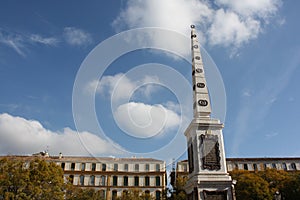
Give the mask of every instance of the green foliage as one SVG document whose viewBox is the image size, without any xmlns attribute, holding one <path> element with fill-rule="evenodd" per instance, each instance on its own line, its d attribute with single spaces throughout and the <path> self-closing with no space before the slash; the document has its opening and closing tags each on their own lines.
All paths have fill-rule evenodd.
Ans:
<svg viewBox="0 0 300 200">
<path fill-rule="evenodd" d="M 123 192 L 121 196 L 122 197 L 118 197 L 117 200 L 152 200 L 156 199 L 152 196 L 141 191 L 142 190 L 133 189 L 131 190 L 126 191 L 128 192 Z"/>
<path fill-rule="evenodd" d="M 262 199 L 263 200 L 274 199 L 275 192 L 276 193 L 280 194 L 282 199 L 294 200 L 299 199 L 300 193 L 300 173 L 293 172 L 279 171 L 275 169 L 266 169 L 268 170 L 258 172 L 240 171 L 236 170 L 231 172 L 232 179 L 238 180 L 235 188 L 236 198 L 238 200 L 242 200 L 247 199 L 252 200 L 258 200 Z"/>
<path fill-rule="evenodd" d="M 185 192 L 184 187 L 186 183 L 187 179 L 186 177 L 182 177 L 178 176 L 176 179 L 176 183 L 174 187 L 175 191 L 176 192 L 172 193 L 171 199 L 176 200 L 186 200 L 187 198 L 187 196 Z"/>
<path fill-rule="evenodd" d="M 62 169 L 53 163 L 47 163 L 46 161 L 37 159 L 30 162 L 28 167 L 25 162 L 5 158 L 0 161 L 0 198 L 18 200 L 18 199 L 27 200 L 51 200 L 60 200 L 64 199 L 64 186 L 63 173 Z"/>
<path fill-rule="evenodd" d="M 96 191 L 93 189 L 84 189 L 74 186 L 69 185 L 67 192 L 66 197 L 67 200 L 104 200 L 101 196 L 100 191 Z"/>
</svg>

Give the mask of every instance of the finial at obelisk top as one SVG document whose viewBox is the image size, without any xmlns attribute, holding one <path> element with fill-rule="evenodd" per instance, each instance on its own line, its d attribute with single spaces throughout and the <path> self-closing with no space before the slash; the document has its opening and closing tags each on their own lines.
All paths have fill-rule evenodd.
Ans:
<svg viewBox="0 0 300 200">
<path fill-rule="evenodd" d="M 194 102 L 193 106 L 194 114 L 194 118 L 210 118 L 211 110 L 210 100 L 209 95 L 208 89 L 206 84 L 206 80 L 204 70 L 204 68 L 200 51 L 200 47 L 199 43 L 195 29 L 195 25 L 191 25 L 191 35 L 192 57 L 192 64 L 193 94 L 193 98 Z"/>
</svg>

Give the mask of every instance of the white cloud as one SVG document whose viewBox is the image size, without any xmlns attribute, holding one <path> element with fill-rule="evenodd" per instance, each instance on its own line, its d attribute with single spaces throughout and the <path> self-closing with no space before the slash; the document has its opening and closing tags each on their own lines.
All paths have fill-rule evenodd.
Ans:
<svg viewBox="0 0 300 200">
<path fill-rule="evenodd" d="M 25 50 L 24 43 L 24 39 L 21 35 L 17 34 L 9 33 L 0 29 L 0 43 L 1 43 L 11 48 L 17 53 L 23 57 L 27 56 L 26 55 L 24 51 Z"/>
<path fill-rule="evenodd" d="M 232 45 L 235 47 L 240 47 L 244 43 L 248 42 L 249 40 L 257 37 L 260 31 L 260 22 L 251 18 L 247 18 L 246 20 L 242 20 L 236 13 L 232 12 L 227 12 L 222 9 L 219 9 L 214 16 L 214 20 L 210 27 L 208 31 L 209 37 L 209 42 L 213 45 L 219 45 L 228 46 Z"/>
<path fill-rule="evenodd" d="M 91 94 L 95 92 L 104 96 L 109 96 L 115 102 L 120 102 L 124 100 L 129 100 L 130 98 L 133 94 L 135 92 L 141 93 L 144 97 L 149 98 L 153 92 L 157 91 L 157 87 L 154 87 L 153 83 L 159 84 L 159 80 L 158 77 L 154 76 L 147 76 L 149 75 L 144 76 L 141 80 L 133 80 L 129 78 L 124 74 L 120 73 L 112 76 L 103 76 L 100 81 L 96 80 L 90 81 L 85 87 L 87 92 Z M 143 87 L 143 89 L 141 90 L 137 90 L 141 87 Z"/>
<path fill-rule="evenodd" d="M 217 0 L 213 1 L 199 0 L 138 0 L 129 0 L 124 8 L 113 22 L 114 28 L 118 31 L 124 29 L 128 29 L 140 27 L 160 27 L 173 30 L 188 35 L 190 24 L 196 24 L 198 31 L 198 35 L 202 44 L 206 42 L 206 37 L 210 45 L 221 45 L 226 47 L 230 46 L 235 50 L 244 44 L 257 37 L 262 31 L 265 24 L 267 24 L 272 17 L 276 15 L 278 10 L 281 5 L 281 0 L 247 0 L 243 1 L 237 0 Z M 153 43 L 163 43 L 165 36 L 161 37 L 154 35 L 149 41 Z M 178 45 L 178 51 L 183 53 L 186 49 L 182 45 Z M 144 39 L 150 39 L 145 37 Z"/>
<path fill-rule="evenodd" d="M 2 29 L 0 27 L 0 43 L 1 43 L 11 48 L 17 53 L 23 57 L 26 57 L 26 53 L 30 47 L 32 45 L 37 43 L 39 44 L 51 46 L 56 46 L 59 41 L 57 38 L 53 37 L 44 37 L 38 34 L 33 34 L 29 35 L 20 33 L 16 33 Z"/>
<path fill-rule="evenodd" d="M 43 37 L 41 36 L 36 34 L 32 34 L 30 37 L 30 41 L 31 40 L 34 42 L 40 43 L 46 45 L 53 46 L 57 45 L 58 41 L 59 43 L 58 39 L 57 39 L 53 37 L 47 37 L 49 38 Z"/>
<path fill-rule="evenodd" d="M 216 0 L 216 3 L 221 6 L 224 6 L 237 13 L 243 16 L 256 16 L 260 17 L 265 20 L 269 17 L 275 14 L 280 6 L 282 4 L 280 0 L 242 0 L 244 1 L 236 0 Z"/>
<path fill-rule="evenodd" d="M 73 27 L 65 27 L 64 29 L 64 33 L 63 33 L 66 40 L 68 44 L 76 46 L 84 46 L 90 44 L 92 42 L 92 38 L 90 34 L 84 30 Z"/>
<path fill-rule="evenodd" d="M 161 105 L 150 105 L 142 103 L 130 102 L 118 107 L 114 114 L 115 119 L 121 129 L 134 137 L 145 138 L 157 135 L 162 133 L 166 134 L 169 130 L 175 128 L 180 124 L 181 120 L 179 115 L 173 111 L 168 109 Z"/>
<path fill-rule="evenodd" d="M 51 154 L 57 154 L 61 152 L 68 155 L 87 155 L 89 154 L 84 147 L 83 144 L 87 145 L 88 149 L 97 154 L 111 154 L 120 153 L 111 143 L 91 133 L 87 132 L 78 132 L 68 128 L 63 129 L 63 131 L 52 131 L 44 128 L 40 122 L 33 120 L 28 120 L 24 118 L 12 116 L 5 113 L 0 115 L 0 154 L 30 154 L 38 152 L 45 150 L 48 146 Z M 80 137 L 83 143 L 80 142 Z"/>
</svg>

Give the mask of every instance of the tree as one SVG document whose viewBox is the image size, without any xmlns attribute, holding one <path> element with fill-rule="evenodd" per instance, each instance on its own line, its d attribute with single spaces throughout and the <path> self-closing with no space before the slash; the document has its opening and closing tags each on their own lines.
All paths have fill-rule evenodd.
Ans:
<svg viewBox="0 0 300 200">
<path fill-rule="evenodd" d="M 270 190 L 269 187 L 269 183 L 261 177 L 259 175 L 245 171 L 235 171 L 231 172 L 233 179 L 237 180 L 237 183 L 235 188 L 236 198 L 238 200 L 245 200 L 243 199 L 252 200 L 271 200 L 273 199 L 273 195 Z"/>
<path fill-rule="evenodd" d="M 27 193 L 27 184 L 29 181 L 29 175 L 28 170 L 24 167 L 24 163 L 19 161 L 15 161 L 5 158 L 0 160 L 0 199 L 29 199 L 26 193 Z"/>
<path fill-rule="evenodd" d="M 172 193 L 171 199 L 176 200 L 185 200 L 187 197 L 186 193 L 184 189 L 185 183 L 186 185 L 187 177 L 183 177 L 179 176 L 176 178 L 176 182 L 175 185 L 173 189 L 175 189 L 175 192 Z"/>
<path fill-rule="evenodd" d="M 97 191 L 93 189 L 84 189 L 71 185 L 73 186 L 68 187 L 68 189 L 66 195 L 66 199 L 69 200 L 104 200 L 101 196 L 100 191 Z"/>
<path fill-rule="evenodd" d="M 155 198 L 149 194 L 147 194 L 143 192 L 140 190 L 134 189 L 132 189 L 122 193 L 121 197 L 118 197 L 117 200 L 154 200 Z"/>
<path fill-rule="evenodd" d="M 64 199 L 64 188 L 65 186 L 63 176 L 63 172 L 61 168 L 54 163 L 49 163 L 44 160 L 35 159 L 29 163 L 29 164 L 19 160 L 15 160 L 11 158 L 5 158 L 0 160 L 0 198 L 5 199 L 11 199 L 16 200 L 20 199 L 24 200 L 49 200 L 60 200 Z"/>
</svg>

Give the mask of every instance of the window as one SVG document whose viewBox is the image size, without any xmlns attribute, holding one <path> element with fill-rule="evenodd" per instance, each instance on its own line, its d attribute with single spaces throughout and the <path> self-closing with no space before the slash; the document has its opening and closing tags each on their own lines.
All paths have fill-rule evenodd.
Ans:
<svg viewBox="0 0 300 200">
<path fill-rule="evenodd" d="M 160 177 L 158 176 L 156 176 L 156 186 L 160 186 Z"/>
<path fill-rule="evenodd" d="M 151 191 L 147 190 L 145 192 L 145 200 L 149 200 L 150 198 L 150 192 Z"/>
<path fill-rule="evenodd" d="M 157 200 L 161 200 L 161 192 L 160 191 L 156 191 L 155 195 L 155 199 Z"/>
<path fill-rule="evenodd" d="M 128 186 L 128 176 L 124 176 L 123 179 L 123 184 L 124 186 Z"/>
<path fill-rule="evenodd" d="M 71 163 L 71 170 L 74 171 L 75 169 L 75 163 Z"/>
<path fill-rule="evenodd" d="M 118 164 L 116 162 L 114 165 L 114 171 L 118 171 Z"/>
<path fill-rule="evenodd" d="M 128 164 L 125 164 L 124 167 L 124 171 L 128 171 Z"/>
<path fill-rule="evenodd" d="M 74 176 L 75 175 L 69 175 L 69 181 L 72 185 L 73 184 Z"/>
<path fill-rule="evenodd" d="M 95 176 L 93 175 L 91 176 L 90 177 L 90 183 L 89 184 L 91 185 L 95 185 Z"/>
<path fill-rule="evenodd" d="M 105 186 L 106 184 L 106 178 L 103 174 L 100 179 L 100 186 Z"/>
<path fill-rule="evenodd" d="M 134 186 L 139 186 L 139 178 L 140 177 L 136 176 L 134 178 Z"/>
<path fill-rule="evenodd" d="M 118 191 L 114 190 L 112 192 L 112 200 L 116 200 L 117 198 L 117 192 Z"/>
<path fill-rule="evenodd" d="M 149 171 L 149 164 L 146 164 L 145 167 L 145 171 Z"/>
<path fill-rule="evenodd" d="M 61 167 L 63 171 L 65 168 L 65 163 L 61 163 Z"/>
<path fill-rule="evenodd" d="M 253 170 L 256 171 L 257 171 L 258 167 L 257 169 L 257 164 L 254 163 L 253 166 Z"/>
<path fill-rule="evenodd" d="M 186 172 L 187 172 L 187 164 L 184 164 L 183 167 L 183 171 Z"/>
<path fill-rule="evenodd" d="M 150 180 L 148 176 L 146 176 L 145 179 L 145 186 L 149 186 L 150 184 Z"/>
<path fill-rule="evenodd" d="M 287 170 L 287 166 L 286 163 L 282 163 L 282 169 L 286 171 Z"/>
<path fill-rule="evenodd" d="M 296 170 L 296 164 L 295 163 L 291 163 L 291 166 L 292 170 Z"/>
<path fill-rule="evenodd" d="M 139 171 L 139 164 L 135 164 L 135 171 Z"/>
<path fill-rule="evenodd" d="M 92 163 L 91 171 L 92 169 L 92 171 L 96 171 L 96 163 Z"/>
<path fill-rule="evenodd" d="M 102 164 L 102 171 L 106 171 L 106 164 Z"/>
<path fill-rule="evenodd" d="M 235 163 L 235 170 L 238 170 L 239 168 L 237 163 Z"/>
<path fill-rule="evenodd" d="M 267 168 L 267 164 L 265 162 L 264 164 L 263 167 L 264 165 L 264 170 L 268 169 Z"/>
<path fill-rule="evenodd" d="M 81 171 L 85 171 L 85 163 L 81 163 Z"/>
<path fill-rule="evenodd" d="M 128 197 L 128 190 L 123 190 L 122 194 L 123 192 L 122 196 L 123 194 L 123 199 L 127 199 Z"/>
<path fill-rule="evenodd" d="M 275 163 L 272 163 L 272 167 L 273 169 L 277 169 L 277 168 Z"/>
<path fill-rule="evenodd" d="M 82 185 L 83 187 L 84 183 L 84 175 L 80 175 L 80 185 Z"/>
<path fill-rule="evenodd" d="M 158 164 L 156 164 L 156 171 L 160 171 L 160 165 Z"/>
<path fill-rule="evenodd" d="M 105 196 L 106 198 L 105 194 L 105 190 L 100 190 L 99 194 L 100 192 L 100 198 L 102 199 L 106 199 Z"/>
<path fill-rule="evenodd" d="M 118 181 L 118 177 L 117 176 L 113 176 L 113 186 L 117 186 Z"/>
<path fill-rule="evenodd" d="M 248 170 L 248 165 L 246 164 L 244 164 L 244 170 Z"/>
</svg>

